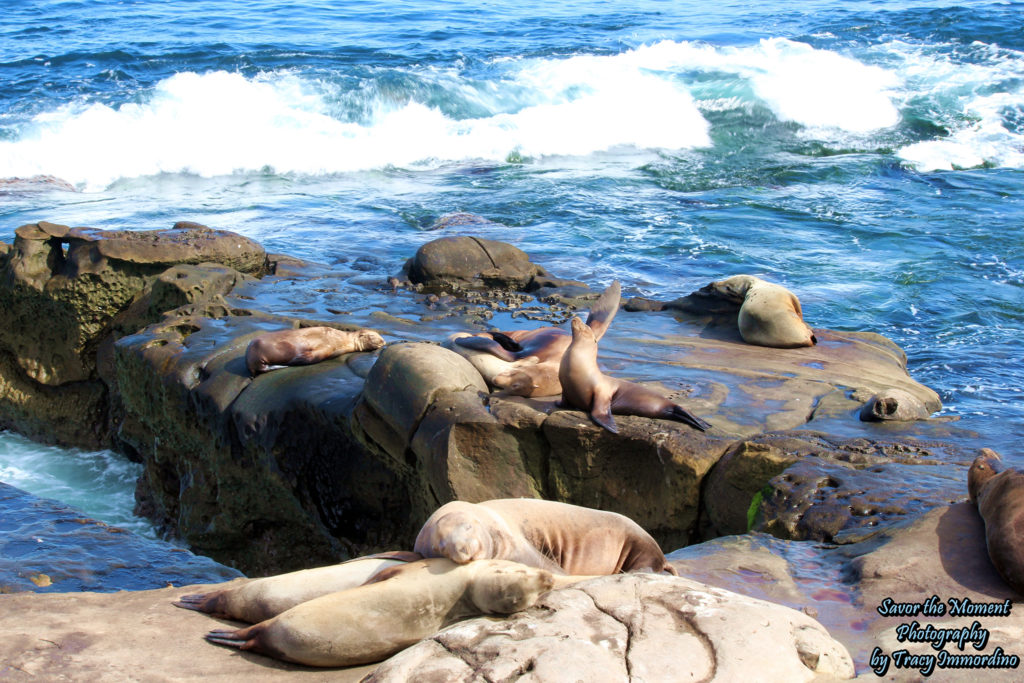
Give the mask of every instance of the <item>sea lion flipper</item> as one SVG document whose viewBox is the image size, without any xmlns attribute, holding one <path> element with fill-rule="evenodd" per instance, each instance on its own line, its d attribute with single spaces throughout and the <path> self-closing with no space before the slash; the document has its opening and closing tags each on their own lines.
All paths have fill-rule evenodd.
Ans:
<svg viewBox="0 0 1024 683">
<path fill-rule="evenodd" d="M 711 424 L 694 415 L 685 409 L 677 405 L 673 405 L 672 412 L 672 417 L 677 420 L 685 423 L 701 431 L 705 431 L 711 428 Z"/>
<path fill-rule="evenodd" d="M 598 385 L 595 389 L 591 406 L 590 415 L 594 422 L 612 433 L 617 434 L 618 432 L 611 410 L 612 400 L 614 393 L 606 387 L 602 385 Z"/>
<path fill-rule="evenodd" d="M 487 352 L 505 361 L 511 362 L 516 360 L 515 355 L 505 348 L 495 340 L 485 337 L 470 336 L 455 339 L 454 343 L 464 348 Z"/>
<path fill-rule="evenodd" d="M 172 603 L 174 606 L 186 609 L 203 612 L 211 611 L 208 605 L 210 594 L 190 594 L 182 596 Z"/>
<path fill-rule="evenodd" d="M 490 333 L 493 339 L 503 348 L 511 352 L 519 352 L 523 350 L 522 345 L 503 332 L 496 332 L 498 331 Z"/>
<path fill-rule="evenodd" d="M 244 629 L 240 630 L 226 629 L 218 629 L 209 632 L 204 636 L 207 641 L 217 644 L 242 649 L 248 649 L 247 646 L 249 639 L 241 634 Z"/>
<path fill-rule="evenodd" d="M 612 284 L 607 287 L 591 308 L 586 323 L 595 332 L 595 339 L 599 341 L 611 323 L 618 310 L 621 296 L 621 289 L 619 281 L 615 280 Z"/>
</svg>

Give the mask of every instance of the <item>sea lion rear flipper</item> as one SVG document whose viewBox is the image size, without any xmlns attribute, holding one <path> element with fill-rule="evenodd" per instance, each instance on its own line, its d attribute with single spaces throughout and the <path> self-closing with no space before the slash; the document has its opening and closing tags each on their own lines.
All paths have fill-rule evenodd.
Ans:
<svg viewBox="0 0 1024 683">
<path fill-rule="evenodd" d="M 514 340 L 505 333 L 496 331 L 490 333 L 493 339 L 503 348 L 511 352 L 520 352 L 524 349 L 518 342 Z"/>
<path fill-rule="evenodd" d="M 508 350 L 493 339 L 482 337 L 471 336 L 469 337 L 461 337 L 454 340 L 454 343 L 464 348 L 487 352 L 505 361 L 511 362 L 516 360 L 515 356 Z"/>
<path fill-rule="evenodd" d="M 712 425 L 691 413 L 678 405 L 673 405 L 671 417 L 702 431 L 710 429 Z"/>
<path fill-rule="evenodd" d="M 621 296 L 621 287 L 617 280 L 606 288 L 591 308 L 586 323 L 595 332 L 595 339 L 599 341 L 611 323 L 618 310 Z"/>
<path fill-rule="evenodd" d="M 247 637 L 247 633 L 248 629 L 232 630 L 234 629 L 219 629 L 208 632 L 204 637 L 207 641 L 217 644 L 242 649 L 248 649 L 252 646 L 249 644 L 251 639 Z"/>
</svg>

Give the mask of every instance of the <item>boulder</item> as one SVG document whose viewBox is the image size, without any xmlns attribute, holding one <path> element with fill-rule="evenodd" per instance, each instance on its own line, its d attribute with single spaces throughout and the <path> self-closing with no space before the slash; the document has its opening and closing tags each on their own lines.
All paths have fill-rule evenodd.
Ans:
<svg viewBox="0 0 1024 683">
<path fill-rule="evenodd" d="M 480 618 L 454 625 L 386 660 L 366 680 L 380 682 L 435 679 L 448 681 L 513 680 L 527 671 L 533 681 L 589 680 L 594 681 L 633 680 L 657 681 L 712 680 L 810 681 L 818 678 L 851 679 L 855 668 L 848 652 L 819 623 L 802 612 L 719 589 L 691 580 L 660 575 L 629 574 L 599 578 L 545 594 L 533 608 L 499 620 Z"/>
</svg>

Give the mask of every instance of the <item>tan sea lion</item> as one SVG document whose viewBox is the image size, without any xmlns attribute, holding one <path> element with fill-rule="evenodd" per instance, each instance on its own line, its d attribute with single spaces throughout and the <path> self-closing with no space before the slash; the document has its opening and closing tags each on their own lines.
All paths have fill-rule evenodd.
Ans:
<svg viewBox="0 0 1024 683">
<path fill-rule="evenodd" d="M 741 305 L 737 320 L 741 337 L 749 344 L 780 348 L 795 348 L 815 345 L 817 340 L 809 326 L 803 321 L 801 304 L 796 296 L 783 286 L 767 282 L 751 275 L 736 275 L 720 281 L 713 282 L 701 291 L 711 290 Z"/>
<path fill-rule="evenodd" d="M 410 563 L 381 572 L 375 582 L 324 596 L 302 603 L 269 620 L 238 630 L 213 630 L 205 636 L 209 641 L 311 666 L 332 667 L 352 666 L 380 661 L 460 620 L 484 614 L 510 614 L 531 607 L 540 595 L 554 587 L 583 579 L 578 577 L 556 579 L 550 572 L 502 560 L 489 560 L 460 565 L 445 559 L 432 558 Z"/>
<path fill-rule="evenodd" d="M 971 501 L 975 503 L 985 526 L 986 543 L 990 559 L 1001 577 L 1019 594 L 1024 595 L 1024 472 L 1013 468 L 1004 468 L 999 454 L 985 447 L 971 465 L 968 475 L 968 490 Z"/>
<path fill-rule="evenodd" d="M 612 414 L 631 415 L 680 421 L 702 431 L 711 428 L 710 424 L 652 390 L 638 384 L 609 377 L 601 373 L 597 363 L 597 341 L 592 330 L 575 316 L 571 321 L 572 341 L 560 364 L 559 375 L 562 392 L 561 406 L 585 410 L 596 423 L 613 433 L 618 433 Z"/>
<path fill-rule="evenodd" d="M 413 550 L 427 557 L 445 557 L 461 564 L 483 559 L 504 559 L 569 575 L 605 575 L 633 571 L 666 572 L 675 575 L 676 571 L 667 561 L 656 541 L 634 521 L 621 514 L 552 501 L 525 498 L 493 500 L 475 504 L 462 501 L 452 501 L 442 506 L 431 515 L 417 536 Z"/>
<path fill-rule="evenodd" d="M 529 330 L 519 330 L 508 332 L 496 332 L 473 336 L 467 335 L 454 340 L 455 344 L 464 348 L 488 353 L 510 365 L 495 373 L 485 377 L 489 384 L 499 388 L 507 395 L 536 396 L 556 395 L 560 392 L 557 375 L 557 366 L 572 340 L 571 335 L 562 328 L 550 326 Z M 619 281 L 614 281 L 598 298 L 590 310 L 586 323 L 594 332 L 597 339 L 602 337 L 618 311 L 621 294 Z M 522 367 L 527 360 L 532 360 L 528 367 Z"/>
<path fill-rule="evenodd" d="M 317 363 L 342 354 L 358 351 L 372 351 L 385 345 L 384 339 L 375 331 L 367 329 L 345 331 L 323 326 L 269 332 L 252 339 L 246 350 L 246 364 L 250 373 L 254 376 L 272 369 L 276 366 L 303 365 Z"/>
<path fill-rule="evenodd" d="M 273 617 L 301 603 L 328 594 L 362 585 L 384 570 L 423 558 L 418 553 L 397 551 L 358 558 L 343 563 L 268 577 L 232 582 L 231 586 L 208 593 L 184 595 L 175 602 L 175 606 L 207 613 L 219 617 L 252 623 L 257 623 Z"/>
</svg>

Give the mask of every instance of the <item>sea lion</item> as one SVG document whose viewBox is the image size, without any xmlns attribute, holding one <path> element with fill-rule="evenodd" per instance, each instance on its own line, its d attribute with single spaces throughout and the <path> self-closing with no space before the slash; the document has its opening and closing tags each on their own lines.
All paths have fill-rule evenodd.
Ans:
<svg viewBox="0 0 1024 683">
<path fill-rule="evenodd" d="M 271 619 L 243 629 L 213 630 L 205 636 L 209 641 L 311 666 L 330 667 L 352 666 L 380 661 L 460 620 L 483 614 L 510 614 L 531 607 L 540 595 L 556 586 L 583 579 L 578 577 L 556 579 L 550 572 L 502 560 L 489 560 L 460 565 L 445 559 L 432 558 L 410 563 L 381 572 L 375 582 L 323 596 L 300 604 Z"/>
<path fill-rule="evenodd" d="M 562 328 L 550 326 L 529 330 L 519 330 L 507 332 L 494 332 L 483 335 L 466 335 L 454 340 L 455 344 L 464 348 L 488 353 L 499 359 L 515 366 L 491 366 L 502 371 L 484 376 L 488 383 L 500 389 L 507 395 L 532 396 L 556 395 L 560 392 L 557 374 L 557 366 L 572 340 L 571 335 Z M 597 340 L 603 336 L 618 310 L 621 294 L 619 281 L 614 281 L 600 296 L 591 308 L 586 323 L 594 332 Z M 524 361 L 533 360 L 527 365 Z"/>
<path fill-rule="evenodd" d="M 931 413 L 919 399 L 908 392 L 894 388 L 887 388 L 872 396 L 862 407 L 859 416 L 861 421 L 910 421 L 927 419 Z"/>
<path fill-rule="evenodd" d="M 442 506 L 430 516 L 417 536 L 413 550 L 427 557 L 445 557 L 461 564 L 483 559 L 511 560 L 559 574 L 580 575 L 604 575 L 633 571 L 665 572 L 675 575 L 676 571 L 667 561 L 656 541 L 634 521 L 621 514 L 539 499 L 498 499 L 475 504 L 462 501 L 452 501 Z"/>
<path fill-rule="evenodd" d="M 736 275 L 725 279 L 713 282 L 702 290 L 714 292 L 740 305 L 737 321 L 741 337 L 749 344 L 780 348 L 796 348 L 816 345 L 817 340 L 811 329 L 803 320 L 801 304 L 796 296 L 783 286 L 767 282 L 751 275 Z"/>
<path fill-rule="evenodd" d="M 619 433 L 611 414 L 634 415 L 662 419 L 678 420 L 702 431 L 711 428 L 710 424 L 652 390 L 638 384 L 609 377 L 601 373 L 597 363 L 597 341 L 592 330 L 576 317 L 571 320 L 572 342 L 562 359 L 559 370 L 559 377 L 562 390 L 561 406 L 585 410 L 594 422 L 613 433 Z"/>
<path fill-rule="evenodd" d="M 372 351 L 385 345 L 384 339 L 375 331 L 368 329 L 345 331 L 323 326 L 269 332 L 252 339 L 246 350 L 246 364 L 249 371 L 254 377 L 277 366 L 314 364 L 345 353 L 359 351 Z"/>
<path fill-rule="evenodd" d="M 985 538 L 989 556 L 996 570 L 1009 586 L 1019 594 L 1024 595 L 1024 472 L 1013 468 L 1003 468 L 1000 456 L 993 450 L 984 448 L 972 463 L 968 475 L 968 490 L 971 501 L 975 503 L 985 526 Z"/>
<path fill-rule="evenodd" d="M 252 623 L 257 623 L 273 617 L 303 602 L 331 593 L 363 585 L 383 570 L 423 558 L 417 553 L 398 551 L 357 558 L 343 563 L 268 577 L 235 581 L 228 587 L 207 593 L 184 595 L 174 602 L 175 606 L 207 613 L 214 616 Z"/>
</svg>

